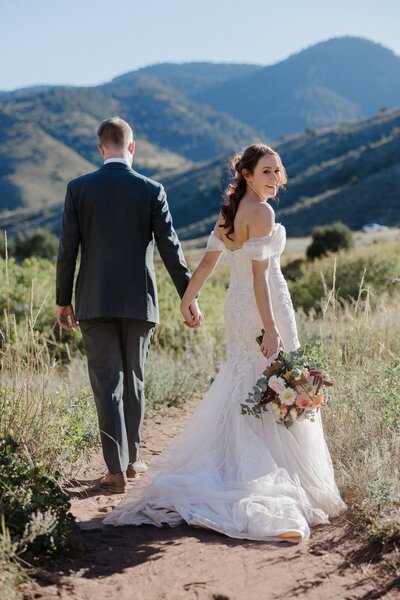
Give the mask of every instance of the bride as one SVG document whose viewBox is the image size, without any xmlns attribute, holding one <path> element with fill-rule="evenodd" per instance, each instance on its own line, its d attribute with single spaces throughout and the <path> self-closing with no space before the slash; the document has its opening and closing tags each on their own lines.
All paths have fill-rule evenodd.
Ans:
<svg viewBox="0 0 400 600">
<path fill-rule="evenodd" d="M 123 525 L 153 524 L 160 527 L 165 524 L 173 527 L 183 523 L 215 530 L 233 538 L 298 542 L 309 538 L 311 526 L 324 523 L 345 508 L 335 482 L 331 459 L 324 437 L 320 411 L 313 422 L 306 420 L 297 422 L 288 429 L 277 421 L 271 410 L 262 414 L 262 419 L 241 415 L 240 406 L 265 368 L 267 360 L 272 360 L 279 350 L 292 351 L 299 347 L 294 311 L 286 282 L 280 270 L 280 258 L 286 239 L 284 226 L 275 222 L 274 212 L 268 202 L 288 180 L 279 154 L 268 146 L 257 143 L 233 158 L 234 176 L 226 190 L 220 216 L 209 239 L 205 255 L 193 275 L 182 299 L 181 310 L 188 325 L 194 320 L 188 308 L 225 251 L 230 269 L 230 281 L 225 304 L 225 321 L 227 337 L 227 360 L 180 435 L 153 463 L 129 494 L 104 520 L 104 524 Z M 263 327 L 265 331 L 260 348 L 255 339 Z"/>
</svg>

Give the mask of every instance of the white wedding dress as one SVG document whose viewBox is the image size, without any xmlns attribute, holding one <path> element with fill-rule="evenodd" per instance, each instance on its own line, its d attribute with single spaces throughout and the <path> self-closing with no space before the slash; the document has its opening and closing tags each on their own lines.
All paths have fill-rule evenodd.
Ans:
<svg viewBox="0 0 400 600">
<path fill-rule="evenodd" d="M 104 520 L 104 524 L 123 525 L 137 525 L 144 524 L 176 526 L 183 523 L 215 530 L 233 538 L 284 541 L 285 536 L 297 536 L 293 541 L 309 538 L 311 526 L 329 522 L 329 518 L 338 515 L 345 507 L 335 483 L 331 459 L 324 437 L 320 411 L 314 422 L 303 420 L 288 428 L 278 422 L 270 409 L 259 418 L 241 414 L 240 406 L 265 368 L 266 362 L 255 340 L 262 327 L 253 289 L 252 260 L 270 259 L 268 278 L 275 320 L 286 351 L 296 350 L 299 346 L 294 311 L 286 282 L 280 269 L 280 257 L 286 242 L 285 228 L 277 223 L 269 236 L 249 239 L 240 249 L 231 252 L 212 232 L 207 247 L 209 251 L 226 251 L 231 275 L 225 306 L 225 320 L 228 346 L 226 362 L 179 436 L 154 462 L 123 500 Z"/>
</svg>

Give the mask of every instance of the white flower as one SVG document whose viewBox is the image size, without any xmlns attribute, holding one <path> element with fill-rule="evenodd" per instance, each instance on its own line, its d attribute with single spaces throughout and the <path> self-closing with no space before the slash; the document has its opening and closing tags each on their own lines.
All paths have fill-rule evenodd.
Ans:
<svg viewBox="0 0 400 600">
<path fill-rule="evenodd" d="M 289 387 L 282 392 L 284 393 L 279 393 L 279 396 L 282 403 L 286 405 L 290 405 L 294 403 L 296 399 L 297 395 L 297 392 L 293 389 Z"/>
<path fill-rule="evenodd" d="M 281 377 L 277 377 L 276 375 L 272 375 L 269 379 L 268 382 L 268 386 L 274 391 L 280 395 L 282 393 L 286 390 L 285 380 Z"/>
<path fill-rule="evenodd" d="M 297 418 L 298 417 L 297 412 L 295 408 L 292 408 L 289 413 L 293 421 L 294 422 Z"/>
</svg>

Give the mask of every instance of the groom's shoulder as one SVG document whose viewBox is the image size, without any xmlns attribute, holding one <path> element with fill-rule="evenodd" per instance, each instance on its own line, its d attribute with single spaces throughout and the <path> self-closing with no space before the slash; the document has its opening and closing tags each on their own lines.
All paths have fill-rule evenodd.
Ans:
<svg viewBox="0 0 400 600">
<path fill-rule="evenodd" d="M 99 177 L 101 169 L 100 168 L 95 170 L 77 177 L 71 180 L 70 180 L 68 185 L 72 187 L 72 188 L 76 188 L 88 181 L 89 181 L 98 177 Z"/>
<path fill-rule="evenodd" d="M 152 197 L 158 197 L 164 189 L 161 183 L 146 176 L 132 169 L 122 171 L 125 176 L 130 175 L 133 186 L 134 185 L 148 195 Z M 70 180 L 69 185 L 72 191 L 84 190 L 87 186 L 87 184 L 91 185 L 92 182 L 97 183 L 104 175 L 104 171 L 101 167 L 98 169 Z"/>
<path fill-rule="evenodd" d="M 132 169 L 131 173 L 138 183 L 144 187 L 152 195 L 156 195 L 158 196 L 163 189 L 163 185 L 159 182 L 148 177 Z"/>
</svg>

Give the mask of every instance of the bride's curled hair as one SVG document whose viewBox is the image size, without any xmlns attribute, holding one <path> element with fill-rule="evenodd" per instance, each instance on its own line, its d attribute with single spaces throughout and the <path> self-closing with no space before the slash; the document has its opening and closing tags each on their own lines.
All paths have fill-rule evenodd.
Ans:
<svg viewBox="0 0 400 600">
<path fill-rule="evenodd" d="M 237 154 L 232 158 L 231 163 L 233 174 L 231 179 L 224 192 L 223 201 L 221 208 L 221 214 L 223 218 L 223 223 L 219 226 L 226 230 L 226 236 L 231 239 L 230 235 L 234 232 L 234 221 L 240 202 L 246 191 L 247 187 L 246 179 L 243 174 L 243 170 L 247 170 L 251 174 L 252 174 L 260 158 L 266 154 L 274 155 L 278 160 L 281 172 L 281 180 L 278 188 L 283 188 L 287 181 L 287 175 L 281 159 L 278 153 L 269 146 L 264 144 L 253 144 L 245 149 L 241 154 Z"/>
</svg>

